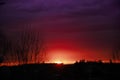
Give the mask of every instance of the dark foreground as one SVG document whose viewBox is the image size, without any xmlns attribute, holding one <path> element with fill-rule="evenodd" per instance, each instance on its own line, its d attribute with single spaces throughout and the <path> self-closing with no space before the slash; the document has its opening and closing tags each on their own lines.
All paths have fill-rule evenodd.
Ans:
<svg viewBox="0 0 120 80">
<path fill-rule="evenodd" d="M 3 66 L 5 67 L 0 67 L 0 80 L 120 80 L 120 64 L 111 64 L 107 63 L 109 64 L 97 63 L 80 63 L 71 65 L 66 65 L 58 64 L 60 65 L 54 64 L 37 64 L 25 65 L 19 66 L 7 67 Z"/>
</svg>

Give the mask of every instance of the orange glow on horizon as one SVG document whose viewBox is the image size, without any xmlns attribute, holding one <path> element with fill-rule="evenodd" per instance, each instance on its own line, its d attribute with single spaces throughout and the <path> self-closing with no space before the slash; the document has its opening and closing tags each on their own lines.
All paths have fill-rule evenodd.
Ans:
<svg viewBox="0 0 120 80">
<path fill-rule="evenodd" d="M 60 61 L 56 61 L 53 63 L 60 64 L 64 64 L 64 63 Z"/>
<path fill-rule="evenodd" d="M 61 50 L 57 50 L 55 51 L 51 51 L 48 56 L 49 57 L 49 61 L 46 63 L 51 63 L 62 64 L 60 63 L 67 64 L 71 64 L 75 63 L 75 60 L 73 59 L 75 59 L 72 52 Z"/>
</svg>

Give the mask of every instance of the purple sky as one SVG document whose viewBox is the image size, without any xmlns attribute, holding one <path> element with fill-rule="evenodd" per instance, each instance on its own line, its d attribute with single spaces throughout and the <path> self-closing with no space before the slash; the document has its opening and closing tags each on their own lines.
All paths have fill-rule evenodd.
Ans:
<svg viewBox="0 0 120 80">
<path fill-rule="evenodd" d="M 99 58 L 104 59 L 109 59 L 110 55 L 111 47 L 113 47 L 120 42 L 120 27 L 119 29 L 120 24 L 119 21 L 120 17 L 120 1 L 118 0 L 2 0 L 6 2 L 5 3 L 4 5 L 0 5 L 0 26 L 5 32 L 13 34 L 11 32 L 16 30 L 17 29 L 22 28 L 21 26 L 31 25 L 33 27 L 38 30 L 42 31 L 43 33 L 46 44 L 49 50 L 58 49 L 63 49 L 77 51 L 78 53 L 74 53 L 75 56 L 77 56 L 76 59 L 80 58 L 79 53 L 83 53 L 82 54 L 82 56 L 85 56 L 85 58 L 89 58 L 89 59 L 94 57 L 95 59 L 99 57 Z M 88 54 L 89 56 L 86 57 Z M 108 56 L 106 57 L 103 56 Z"/>
</svg>

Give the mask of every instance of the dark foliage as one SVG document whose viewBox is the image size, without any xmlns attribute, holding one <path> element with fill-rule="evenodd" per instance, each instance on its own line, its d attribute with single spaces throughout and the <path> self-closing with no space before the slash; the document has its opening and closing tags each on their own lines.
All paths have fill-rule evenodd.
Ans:
<svg viewBox="0 0 120 80">
<path fill-rule="evenodd" d="M 97 63 L 89 62 L 87 63 L 81 63 L 70 65 L 64 65 L 60 64 L 62 65 L 52 64 L 34 64 L 18 66 L 8 67 L 0 67 L 0 75 L 1 73 L 0 78 L 1 78 L 0 80 L 119 80 L 120 78 L 119 74 L 120 70 L 120 64 L 101 63 Z"/>
</svg>

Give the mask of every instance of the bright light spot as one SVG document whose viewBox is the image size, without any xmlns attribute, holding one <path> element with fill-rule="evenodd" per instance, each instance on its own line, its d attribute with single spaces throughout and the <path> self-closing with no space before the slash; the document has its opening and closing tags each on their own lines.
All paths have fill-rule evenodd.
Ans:
<svg viewBox="0 0 120 80">
<path fill-rule="evenodd" d="M 49 60 L 48 63 L 62 64 L 71 64 L 75 63 L 76 59 L 75 61 L 75 58 L 73 54 L 76 52 L 72 52 L 63 50 L 57 50 L 53 51 L 50 51 L 48 55 L 47 55 Z"/>
<path fill-rule="evenodd" d="M 55 61 L 56 64 L 63 64 L 63 62 L 59 61 Z"/>
</svg>

